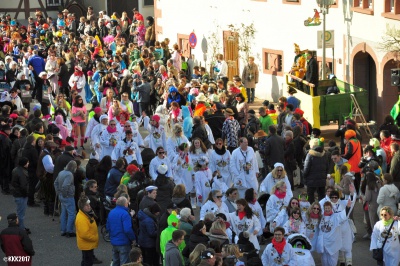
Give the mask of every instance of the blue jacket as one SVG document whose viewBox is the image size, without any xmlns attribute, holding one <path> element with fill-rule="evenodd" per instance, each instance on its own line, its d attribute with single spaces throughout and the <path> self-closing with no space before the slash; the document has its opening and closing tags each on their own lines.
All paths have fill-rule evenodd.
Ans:
<svg viewBox="0 0 400 266">
<path fill-rule="evenodd" d="M 158 230 L 156 218 L 146 207 L 145 211 L 141 210 L 138 213 L 139 225 L 140 231 L 139 229 L 138 243 L 141 247 L 148 248 L 155 248 L 156 246 L 157 232 Z"/>
<path fill-rule="evenodd" d="M 107 178 L 106 183 L 104 188 L 104 192 L 106 196 L 113 197 L 114 195 L 117 191 L 118 186 L 120 185 L 120 181 L 124 173 L 114 166 L 114 167 L 111 168 L 107 176 Z"/>
<path fill-rule="evenodd" d="M 45 69 L 45 64 L 46 64 L 43 58 L 38 55 L 35 55 L 29 59 L 28 64 L 32 66 L 38 76 L 42 71 L 46 70 Z"/>
<path fill-rule="evenodd" d="M 116 246 L 131 245 L 132 241 L 136 239 L 132 226 L 132 220 L 128 208 L 118 205 L 109 213 L 107 221 L 106 228 L 109 233 L 112 246 Z"/>
</svg>

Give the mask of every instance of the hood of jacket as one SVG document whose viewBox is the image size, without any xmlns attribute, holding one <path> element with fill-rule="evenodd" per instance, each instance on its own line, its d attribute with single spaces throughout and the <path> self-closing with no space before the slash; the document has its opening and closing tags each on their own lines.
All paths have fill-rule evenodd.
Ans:
<svg viewBox="0 0 400 266">
<path fill-rule="evenodd" d="M 312 149 L 309 151 L 310 155 L 318 157 L 323 157 L 325 155 L 325 151 L 324 150 L 320 151 L 316 150 L 319 148 L 317 146 L 317 149 Z"/>
<path fill-rule="evenodd" d="M 191 116 L 190 113 L 188 106 L 182 106 L 182 114 L 183 118 L 186 118 Z"/>
<path fill-rule="evenodd" d="M 340 161 L 339 159 L 339 163 L 338 161 L 337 166 L 339 166 L 339 167 L 345 163 L 349 162 L 348 161 L 348 160 L 342 157 Z"/>
<path fill-rule="evenodd" d="M 173 240 L 171 240 L 167 242 L 165 251 L 168 252 L 170 250 L 174 249 L 178 249 L 178 247 L 171 241 Z"/>
<path fill-rule="evenodd" d="M 386 184 L 384 187 L 388 190 L 389 194 L 389 197 L 397 197 L 397 195 L 399 192 L 398 188 L 393 184 Z"/>
<path fill-rule="evenodd" d="M 174 204 L 179 205 L 181 202 L 182 204 L 182 201 L 186 198 L 183 197 L 181 198 L 173 198 L 171 199 Z"/>
<path fill-rule="evenodd" d="M 145 219 L 149 217 L 155 221 L 157 221 L 157 219 L 155 215 L 150 212 L 148 208 L 143 209 L 145 210 L 139 210 L 138 214 L 138 218 L 140 222 L 144 221 Z"/>
</svg>

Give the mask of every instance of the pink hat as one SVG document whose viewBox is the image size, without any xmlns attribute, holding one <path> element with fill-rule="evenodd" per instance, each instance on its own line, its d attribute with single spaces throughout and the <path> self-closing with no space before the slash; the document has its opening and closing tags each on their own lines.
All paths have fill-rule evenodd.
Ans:
<svg viewBox="0 0 400 266">
<path fill-rule="evenodd" d="M 94 112 L 97 113 L 101 113 L 102 111 L 103 110 L 99 107 L 95 107 L 97 108 L 94 108 Z"/>
<path fill-rule="evenodd" d="M 94 73 L 92 71 L 88 71 L 87 74 L 87 76 L 93 76 Z"/>
<path fill-rule="evenodd" d="M 153 115 L 152 118 L 152 120 L 156 121 L 158 124 L 160 120 L 160 116 L 158 115 Z"/>
</svg>

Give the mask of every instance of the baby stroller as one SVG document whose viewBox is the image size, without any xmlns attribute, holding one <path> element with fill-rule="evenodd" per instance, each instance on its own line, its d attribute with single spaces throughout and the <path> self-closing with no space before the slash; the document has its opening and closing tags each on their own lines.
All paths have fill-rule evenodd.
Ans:
<svg viewBox="0 0 400 266">
<path fill-rule="evenodd" d="M 107 220 L 108 215 L 112 209 L 116 207 L 116 199 L 114 199 L 110 200 L 109 198 L 105 198 L 104 202 L 103 200 L 103 204 L 105 211 L 105 220 Z M 101 227 L 101 233 L 103 238 L 106 242 L 110 242 L 110 238 L 109 233 L 106 228 L 106 223 L 104 223 Z"/>
<path fill-rule="evenodd" d="M 310 240 L 305 236 L 301 234 L 293 234 L 289 236 L 288 235 L 287 241 L 293 248 L 296 255 L 296 259 L 297 263 L 296 265 L 306 265 L 315 266 L 315 264 L 314 260 L 310 251 L 312 247 Z"/>
</svg>

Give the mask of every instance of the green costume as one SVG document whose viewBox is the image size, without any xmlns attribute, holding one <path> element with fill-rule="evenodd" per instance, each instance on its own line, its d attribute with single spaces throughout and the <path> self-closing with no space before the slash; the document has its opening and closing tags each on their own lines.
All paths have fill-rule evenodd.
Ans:
<svg viewBox="0 0 400 266">
<path fill-rule="evenodd" d="M 167 242 L 171 240 L 172 238 L 172 233 L 178 228 L 179 224 L 179 220 L 175 211 L 173 211 L 167 219 L 168 227 L 162 231 L 160 238 L 160 249 L 163 256 L 165 259 L 165 250 Z M 182 252 L 186 245 L 184 240 L 178 247 L 182 255 Z M 182 259 L 183 261 L 183 256 Z"/>
</svg>

